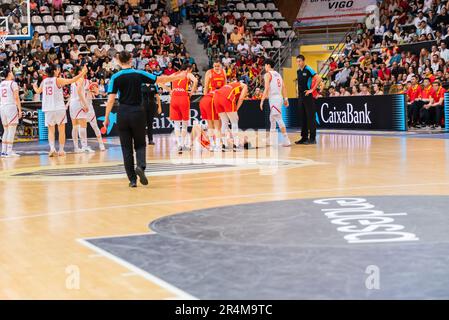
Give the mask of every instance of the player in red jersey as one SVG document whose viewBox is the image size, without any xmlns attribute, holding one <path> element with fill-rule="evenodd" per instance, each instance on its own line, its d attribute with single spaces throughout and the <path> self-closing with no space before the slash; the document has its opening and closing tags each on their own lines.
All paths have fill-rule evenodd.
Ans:
<svg viewBox="0 0 449 320">
<path fill-rule="evenodd" d="M 185 64 L 181 67 L 181 71 L 187 71 L 186 78 L 172 82 L 170 109 L 170 119 L 174 122 L 176 141 L 177 139 L 177 148 L 179 152 L 190 149 L 189 148 L 186 141 L 188 124 L 190 117 L 190 96 L 195 93 L 198 85 L 198 79 L 191 73 L 192 69 L 190 64 Z M 189 92 L 189 86 L 191 89 Z"/>
<path fill-rule="evenodd" d="M 214 97 L 214 104 L 220 117 L 222 129 L 221 128 L 222 139 L 226 149 L 227 147 L 228 136 L 233 140 L 236 151 L 240 149 L 240 143 L 238 134 L 239 130 L 238 125 L 238 116 L 237 112 L 247 95 L 248 91 L 247 84 L 235 81 L 224 86 L 216 91 Z M 231 124 L 231 134 L 229 131 L 229 121 Z"/>
<path fill-rule="evenodd" d="M 213 68 L 207 71 L 205 75 L 204 95 L 200 102 L 200 110 L 202 119 L 207 121 L 207 132 L 210 143 L 210 150 L 214 150 L 217 146 L 221 146 L 221 136 L 220 132 L 221 128 L 219 116 L 214 105 L 214 94 L 216 90 L 221 88 L 226 84 L 227 80 L 226 74 L 220 61 L 216 60 L 213 65 Z"/>
</svg>

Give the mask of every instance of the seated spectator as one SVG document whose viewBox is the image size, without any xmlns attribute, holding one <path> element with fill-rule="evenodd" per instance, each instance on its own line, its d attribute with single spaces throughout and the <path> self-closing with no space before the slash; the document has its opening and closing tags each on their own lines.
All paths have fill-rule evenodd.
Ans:
<svg viewBox="0 0 449 320">
<path fill-rule="evenodd" d="M 237 51 L 240 55 L 244 56 L 248 56 L 249 54 L 249 47 L 248 45 L 243 38 L 242 38 L 237 46 Z"/>
<path fill-rule="evenodd" d="M 235 46 L 237 46 L 240 42 L 240 41 L 243 37 L 244 36 L 240 33 L 239 32 L 237 27 L 235 27 L 233 32 L 231 33 L 230 38 L 231 43 Z"/>
<path fill-rule="evenodd" d="M 251 100 L 260 100 L 262 97 L 262 92 L 260 88 L 258 88 L 260 87 L 256 88 L 252 97 Z"/>
</svg>

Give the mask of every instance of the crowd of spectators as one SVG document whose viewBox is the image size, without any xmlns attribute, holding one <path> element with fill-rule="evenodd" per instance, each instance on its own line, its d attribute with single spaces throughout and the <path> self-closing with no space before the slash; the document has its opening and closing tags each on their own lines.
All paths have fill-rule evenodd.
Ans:
<svg viewBox="0 0 449 320">
<path fill-rule="evenodd" d="M 243 14 L 238 19 L 233 15 L 231 11 L 226 11 L 226 8 L 219 8 L 215 5 L 210 5 L 206 2 L 204 3 L 195 3 L 188 7 L 188 17 L 195 27 L 199 38 L 205 49 L 209 58 L 210 67 L 217 59 L 221 60 L 226 72 L 228 79 L 235 79 L 244 82 L 254 88 L 259 88 L 258 93 L 262 84 L 262 79 L 263 64 L 266 58 L 270 57 L 270 53 L 266 49 L 261 43 L 262 38 L 272 40 L 276 38 L 276 29 L 271 20 L 266 20 L 264 25 L 257 32 L 248 27 L 248 20 Z M 257 98 L 255 90 L 253 96 Z"/>
<path fill-rule="evenodd" d="M 320 95 L 336 96 L 363 95 L 372 95 L 402 93 L 407 94 L 409 105 L 415 101 L 414 92 L 411 88 L 417 85 L 424 90 L 424 80 L 428 79 L 430 84 L 438 83 L 445 87 L 449 86 L 449 1 L 435 0 L 386 0 L 377 2 L 377 8 L 373 8 L 368 14 L 364 23 L 357 24 L 354 33 L 346 37 L 341 52 L 337 55 L 330 57 L 325 66 L 325 72 L 327 80 L 327 89 L 321 87 Z M 418 123 L 422 120 L 409 119 L 411 125 Z M 435 120 L 433 125 L 438 125 L 439 121 Z"/>
<path fill-rule="evenodd" d="M 159 74 L 170 74 L 175 72 L 185 63 L 192 63 L 195 76 L 200 77 L 194 58 L 189 55 L 185 46 L 182 35 L 177 27 L 181 20 L 179 9 L 168 14 L 166 1 L 158 1 L 155 10 L 148 10 L 154 1 L 143 0 L 139 1 L 111 1 L 105 5 L 105 1 L 83 0 L 73 0 L 69 2 L 62 2 L 60 6 L 58 1 L 32 0 L 32 14 L 41 15 L 41 6 L 52 7 L 51 12 L 55 14 L 64 14 L 68 5 L 80 5 L 79 15 L 75 15 L 74 20 L 79 19 L 80 29 L 72 29 L 69 40 L 56 45 L 49 34 L 39 35 L 36 31 L 30 41 L 7 41 L 6 47 L 0 50 L 0 68 L 11 67 L 21 88 L 21 98 L 26 101 L 38 100 L 40 98 L 32 92 L 32 82 L 40 82 L 45 76 L 45 69 L 51 64 L 60 65 L 64 77 L 72 77 L 75 69 L 87 63 L 89 71 L 88 78 L 99 83 L 100 91 L 100 96 L 106 96 L 108 82 L 111 76 L 118 68 L 114 58 L 117 53 L 115 44 L 120 43 L 121 35 L 125 33 L 130 35 L 135 44 L 132 51 L 136 68 L 144 69 L 146 65 L 150 65 L 152 72 Z M 94 41 L 80 42 L 76 35 L 82 35 L 87 40 L 89 35 L 94 36 Z M 3 13 L 8 13 L 8 7 L 2 6 Z"/>
</svg>

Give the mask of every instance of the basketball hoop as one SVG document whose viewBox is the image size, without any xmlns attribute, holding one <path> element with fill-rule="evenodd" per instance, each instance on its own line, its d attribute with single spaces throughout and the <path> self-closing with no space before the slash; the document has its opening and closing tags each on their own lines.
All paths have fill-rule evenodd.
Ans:
<svg viewBox="0 0 449 320">
<path fill-rule="evenodd" d="M 6 31 L 0 31 L 0 48 L 5 49 L 6 45 L 6 39 L 8 35 L 8 32 Z"/>
</svg>

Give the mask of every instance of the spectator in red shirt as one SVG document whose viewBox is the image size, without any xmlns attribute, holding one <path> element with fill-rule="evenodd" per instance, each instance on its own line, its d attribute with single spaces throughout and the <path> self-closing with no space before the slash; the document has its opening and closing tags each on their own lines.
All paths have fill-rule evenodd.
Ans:
<svg viewBox="0 0 449 320">
<path fill-rule="evenodd" d="M 153 56 L 148 64 L 150 66 L 151 70 L 155 70 L 156 68 L 159 64 L 154 56 Z"/>
<path fill-rule="evenodd" d="M 275 36 L 276 31 L 275 30 L 274 26 L 271 22 L 270 20 L 266 20 L 266 24 L 261 28 L 262 35 L 267 37 L 272 41 Z"/>
<path fill-rule="evenodd" d="M 378 72 L 378 78 L 383 82 L 387 81 L 389 80 L 391 76 L 391 72 L 389 68 L 387 68 L 385 62 L 382 62 L 381 67 Z"/>
<path fill-rule="evenodd" d="M 171 75 L 175 73 L 176 73 L 176 71 L 173 67 L 173 66 L 172 62 L 168 62 L 167 67 L 164 71 L 163 74 L 169 76 L 167 75 Z"/>
<path fill-rule="evenodd" d="M 427 126 L 431 125 L 433 129 L 441 127 L 444 114 L 444 97 L 445 89 L 442 87 L 440 82 L 437 80 L 432 83 L 433 91 L 434 91 L 429 103 L 425 104 L 421 110 L 421 116 L 422 120 Z"/>
<path fill-rule="evenodd" d="M 421 86 L 417 83 L 417 78 L 415 75 L 411 77 L 411 84 L 406 93 L 408 98 L 407 106 L 409 117 L 409 126 L 416 126 L 419 120 L 419 111 L 422 106 L 420 99 L 421 99 L 422 93 Z"/>
</svg>

